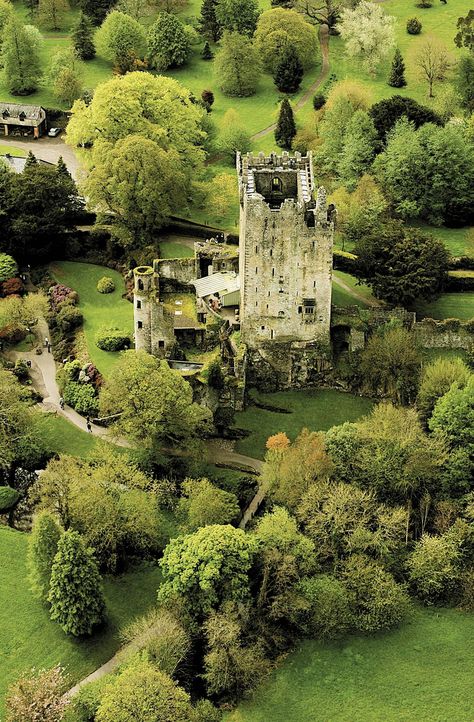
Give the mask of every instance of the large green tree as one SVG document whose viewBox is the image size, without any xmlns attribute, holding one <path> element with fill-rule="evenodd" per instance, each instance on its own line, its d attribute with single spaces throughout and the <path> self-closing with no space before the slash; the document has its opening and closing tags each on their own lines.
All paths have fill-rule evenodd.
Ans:
<svg viewBox="0 0 474 722">
<path fill-rule="evenodd" d="M 314 64 L 317 56 L 318 44 L 317 32 L 313 25 L 307 22 L 302 15 L 294 10 L 279 8 L 274 8 L 264 11 L 259 18 L 255 35 L 255 42 L 263 64 L 267 71 L 274 73 L 279 62 L 282 54 L 291 45 L 295 50 L 304 69 L 308 68 Z"/>
<path fill-rule="evenodd" d="M 208 479 L 186 479 L 183 484 L 183 493 L 178 506 L 178 513 L 186 532 L 192 532 L 203 526 L 214 524 L 225 524 L 230 523 L 238 517 L 240 512 L 237 498 L 234 494 L 219 488 L 212 484 Z"/>
<path fill-rule="evenodd" d="M 52 30 L 59 31 L 63 26 L 66 12 L 70 9 L 67 0 L 39 0 L 38 9 L 38 19 L 41 25 L 48 30 Z"/>
<path fill-rule="evenodd" d="M 81 12 L 78 20 L 72 31 L 72 38 L 75 52 L 81 60 L 86 61 L 95 58 L 95 47 L 93 39 L 93 30 L 91 21 L 88 16 Z"/>
<path fill-rule="evenodd" d="M 53 514 L 45 510 L 34 517 L 31 535 L 29 538 L 28 561 L 30 574 L 30 580 L 33 593 L 45 603 L 48 599 L 52 566 L 54 558 L 57 552 L 58 543 L 61 536 L 62 530 Z"/>
<path fill-rule="evenodd" d="M 449 391 L 437 401 L 431 418 L 428 423 L 430 430 L 444 434 L 452 448 L 464 447 L 471 455 L 474 451 L 474 375 L 471 376 L 467 384 L 462 389 L 457 384 L 453 384 Z"/>
<path fill-rule="evenodd" d="M 301 83 L 303 76 L 303 67 L 296 50 L 293 45 L 288 45 L 282 52 L 280 59 L 275 67 L 274 78 L 274 82 L 278 90 L 285 93 L 293 93 L 297 91 Z"/>
<path fill-rule="evenodd" d="M 355 252 L 357 256 L 356 275 L 368 283 L 377 297 L 396 305 L 407 306 L 413 305 L 417 299 L 430 299 L 436 297 L 442 291 L 447 278 L 448 254 L 442 242 L 421 230 L 405 227 L 399 223 L 393 222 L 374 229 L 374 231 L 357 242 Z"/>
<path fill-rule="evenodd" d="M 460 357 L 450 358 L 439 357 L 434 360 L 424 367 L 417 398 L 417 406 L 422 420 L 426 423 L 432 413 L 437 400 L 449 391 L 453 383 L 457 383 L 459 388 L 464 388 L 469 381 L 471 374 L 470 370 L 464 361 Z"/>
<path fill-rule="evenodd" d="M 381 6 L 365 0 L 361 0 L 354 9 L 348 8 L 342 9 L 340 22 L 336 26 L 344 42 L 346 54 L 351 58 L 359 59 L 367 71 L 374 73 L 380 62 L 387 56 L 394 44 L 394 30 L 395 18 L 386 14 Z"/>
<path fill-rule="evenodd" d="M 157 19 L 153 25 L 149 29 L 147 38 L 148 44 L 148 58 L 150 67 L 158 70 L 163 71 L 171 67 L 176 67 L 184 64 L 189 56 L 190 50 L 190 46 L 189 37 L 182 22 L 173 14 L 164 12 L 159 14 Z"/>
<path fill-rule="evenodd" d="M 222 30 L 220 23 L 217 18 L 216 8 L 217 6 L 217 0 L 203 0 L 201 7 L 201 13 L 199 19 L 199 26 L 205 37 L 214 42 L 217 42 L 221 36 Z"/>
<path fill-rule="evenodd" d="M 290 149 L 294 138 L 296 134 L 296 126 L 292 107 L 288 99 L 284 98 L 281 104 L 278 118 L 274 134 L 277 145 L 286 149 Z"/>
<path fill-rule="evenodd" d="M 117 68 L 121 73 L 125 73 L 133 69 L 136 60 L 144 57 L 147 45 L 145 31 L 142 25 L 135 19 L 121 12 L 114 10 L 108 14 L 97 33 L 95 39 L 97 49 L 102 56 L 114 63 Z"/>
<path fill-rule="evenodd" d="M 250 39 L 236 32 L 225 32 L 221 41 L 221 47 L 215 58 L 215 72 L 220 86 L 224 94 L 232 96 L 247 96 L 255 94 L 260 74 L 260 61 L 256 48 Z"/>
<path fill-rule="evenodd" d="M 102 391 L 100 398 L 101 409 L 105 415 L 112 414 L 120 414 L 113 428 L 117 433 L 125 435 L 135 442 L 149 444 L 159 441 L 166 444 L 182 444 L 199 433 L 209 417 L 209 413 L 202 407 L 192 401 L 192 388 L 177 371 L 170 369 L 166 361 L 161 361 L 143 351 L 130 351 L 123 353 L 114 370 L 114 374 Z"/>
<path fill-rule="evenodd" d="M 114 0 L 79 0 L 79 6 L 84 13 L 89 17 L 95 25 L 100 25 L 103 21 L 115 2 Z"/>
<path fill-rule="evenodd" d="M 58 543 L 58 549 L 53 562 L 51 574 L 49 596 L 51 620 L 58 622 L 64 632 L 77 636 L 90 635 L 95 627 L 103 621 L 105 608 L 101 579 L 97 567 L 92 550 L 86 546 L 80 534 L 70 530 L 64 533 Z"/>
<path fill-rule="evenodd" d="M 164 577 L 164 581 L 159 591 L 159 599 L 163 602 L 172 604 L 179 597 L 192 614 L 198 617 L 208 614 L 225 601 L 243 601 L 249 597 L 249 571 L 252 564 L 255 550 L 255 542 L 243 531 L 228 525 L 211 525 L 203 527 L 194 533 L 172 539 L 166 548 L 161 563 Z"/>
<path fill-rule="evenodd" d="M 373 122 L 368 113 L 362 110 L 357 110 L 352 116 L 347 126 L 343 141 L 341 153 L 338 164 L 338 172 L 341 179 L 349 190 L 354 190 L 360 177 L 369 170 L 375 156 L 377 147 L 377 134 Z"/>
<path fill-rule="evenodd" d="M 12 14 L 5 26 L 3 34 L 2 61 L 5 81 L 9 92 L 15 95 L 29 95 L 37 89 L 41 75 L 40 59 L 37 48 L 31 36 L 16 15 Z"/>
<path fill-rule="evenodd" d="M 236 32 L 250 37 L 254 34 L 259 14 L 259 8 L 256 0 L 218 0 L 216 7 L 216 17 L 219 24 L 223 31 Z"/>
</svg>

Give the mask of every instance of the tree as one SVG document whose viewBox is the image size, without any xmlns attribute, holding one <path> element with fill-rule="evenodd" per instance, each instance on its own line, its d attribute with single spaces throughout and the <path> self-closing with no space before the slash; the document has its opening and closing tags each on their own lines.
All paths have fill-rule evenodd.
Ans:
<svg viewBox="0 0 474 722">
<path fill-rule="evenodd" d="M 213 215 L 220 218 L 225 217 L 234 206 L 233 205 L 238 191 L 234 174 L 226 173 L 220 173 L 213 178 L 209 185 L 207 206 Z M 228 152 L 234 159 L 237 149 L 244 152 L 249 145 L 249 139 L 243 130 L 243 136 L 236 136 L 231 143 L 232 149 Z M 227 144 L 231 140 L 229 134 L 226 134 L 223 141 Z M 236 112 L 232 110 L 226 112 Z"/>
<path fill-rule="evenodd" d="M 474 376 L 472 375 L 464 388 L 459 388 L 458 384 L 453 384 L 448 392 L 443 395 L 436 403 L 431 418 L 428 423 L 429 429 L 434 432 L 440 432 L 445 435 L 451 448 L 465 448 L 471 455 L 474 450 Z"/>
<path fill-rule="evenodd" d="M 429 108 L 421 105 L 411 98 L 396 95 L 388 99 L 380 101 L 372 106 L 369 111 L 381 141 L 385 142 L 388 137 L 389 132 L 401 118 L 405 118 L 413 124 L 416 129 L 426 123 L 432 123 L 440 126 L 443 124 L 441 118 Z"/>
<path fill-rule="evenodd" d="M 373 122 L 368 113 L 362 110 L 357 110 L 352 116 L 347 127 L 338 164 L 338 173 L 349 190 L 354 190 L 360 177 L 369 169 L 375 156 L 377 147 L 377 134 Z"/>
<path fill-rule="evenodd" d="M 359 180 L 354 191 L 350 194 L 345 187 L 337 189 L 329 196 L 328 201 L 335 204 L 338 214 L 337 223 L 343 237 L 343 244 L 345 239 L 355 243 L 364 236 L 371 235 L 376 228 L 380 226 L 388 205 L 378 185 L 371 175 L 365 174 Z"/>
<path fill-rule="evenodd" d="M 118 434 L 124 434 L 138 443 L 150 444 L 157 440 L 170 444 L 181 444 L 198 434 L 199 428 L 203 428 L 209 414 L 205 409 L 192 401 L 192 389 L 179 372 L 170 369 L 166 361 L 161 361 L 143 351 L 128 351 L 123 353 L 115 368 L 114 375 L 102 391 L 100 398 L 101 409 L 104 415 L 121 414 L 113 427 Z"/>
<path fill-rule="evenodd" d="M 424 534 L 415 546 L 407 561 L 408 574 L 409 580 L 416 594 L 426 603 L 446 603 L 458 589 L 461 575 L 462 545 L 466 532 L 462 524 L 456 523 L 444 534 L 440 536 Z"/>
<path fill-rule="evenodd" d="M 460 59 L 456 67 L 455 86 L 458 93 L 461 99 L 462 106 L 468 111 L 474 111 L 474 56 L 470 55 L 463 55 Z"/>
<path fill-rule="evenodd" d="M 38 7 L 38 19 L 41 25 L 47 29 L 57 31 L 61 29 L 63 25 L 66 12 L 70 9 L 67 0 L 39 0 Z"/>
<path fill-rule="evenodd" d="M 53 91 L 55 96 L 61 103 L 65 103 L 69 107 L 71 107 L 74 101 L 80 97 L 82 93 L 82 82 L 78 71 L 70 67 L 64 67 L 57 75 L 53 85 Z"/>
<path fill-rule="evenodd" d="M 79 6 L 83 13 L 90 18 L 94 25 L 100 25 L 114 4 L 114 0 L 79 0 Z"/>
<path fill-rule="evenodd" d="M 405 74 L 405 65 L 399 48 L 396 48 L 392 64 L 390 75 L 388 80 L 388 84 L 392 87 L 400 88 L 406 86 Z"/>
<path fill-rule="evenodd" d="M 247 96 L 255 94 L 260 74 L 260 63 L 257 51 L 251 40 L 236 32 L 224 32 L 221 42 L 221 47 L 215 58 L 215 73 L 223 93 L 232 96 Z"/>
<path fill-rule="evenodd" d="M 223 31 L 227 31 L 251 37 L 255 31 L 259 14 L 259 8 L 256 0 L 218 0 L 215 7 L 216 19 Z"/>
<path fill-rule="evenodd" d="M 344 7 L 353 8 L 357 6 L 359 0 L 302 0 L 297 3 L 298 10 L 307 15 L 310 20 L 314 21 L 318 24 L 328 26 L 331 35 L 338 35 L 337 23 L 340 18 L 340 12 Z"/>
<path fill-rule="evenodd" d="M 413 399 L 416 393 L 421 363 L 420 351 L 412 334 L 404 328 L 393 328 L 389 326 L 372 335 L 361 354 L 359 372 L 363 386 L 369 393 L 380 394 L 391 399 L 397 403 L 406 403 Z"/>
<path fill-rule="evenodd" d="M 58 666 L 48 670 L 31 670 L 28 676 L 21 677 L 9 687 L 6 699 L 6 722 L 60 722 L 64 719 L 64 714 L 69 703 L 63 693 L 66 680 L 62 668 Z"/>
<path fill-rule="evenodd" d="M 311 67 L 315 63 L 318 47 L 318 41 L 316 29 L 309 23 L 297 11 L 280 8 L 273 8 L 262 13 L 259 18 L 255 35 L 255 43 L 265 69 L 274 74 L 283 54 L 288 47 L 293 47 L 304 69 Z"/>
<path fill-rule="evenodd" d="M 352 617 L 350 605 L 351 600 L 343 583 L 331 575 L 318 575 L 302 579 L 297 588 L 306 601 L 306 607 L 302 612 L 300 624 L 306 634 L 312 637 L 327 639 L 335 638 L 348 631 L 352 622 Z"/>
<path fill-rule="evenodd" d="M 199 19 L 199 26 L 201 31 L 204 35 L 206 37 L 214 42 L 220 39 L 222 33 L 222 29 L 216 14 L 216 8 L 218 0 L 203 0 L 201 7 L 201 13 Z"/>
<path fill-rule="evenodd" d="M 428 36 L 417 50 L 414 56 L 414 61 L 416 65 L 420 79 L 428 82 L 429 94 L 429 98 L 434 98 L 433 89 L 435 82 L 439 82 L 444 80 L 452 64 L 448 50 L 444 43 L 434 36 Z"/>
<path fill-rule="evenodd" d="M 127 212 L 119 212 L 116 226 L 120 237 L 124 237 L 124 242 L 136 245 L 144 238 L 149 243 L 149 218 L 155 226 L 155 231 L 166 215 L 170 204 L 172 212 L 182 206 L 182 198 L 193 198 L 193 184 L 203 165 L 204 153 L 201 145 L 206 137 L 202 127 L 205 110 L 191 100 L 189 92 L 173 79 L 139 72 L 115 78 L 97 87 L 90 105 L 78 101 L 74 106 L 67 131 L 67 142 L 74 147 L 78 145 L 92 146 L 86 154 L 86 162 L 91 171 L 85 183 L 85 195 L 94 195 L 94 205 L 105 211 L 113 208 L 113 214 L 119 211 L 127 198 Z M 150 152 L 150 159 L 143 170 L 132 156 L 138 150 L 143 158 Z M 137 226 L 137 215 L 133 211 L 130 225 L 127 215 L 139 199 L 138 217 L 142 217 L 143 224 Z M 173 165 L 175 177 L 179 179 L 179 190 L 168 174 Z M 156 182 L 164 196 L 161 201 L 154 192 Z M 153 195 L 153 202 L 157 204 L 156 211 L 147 200 L 147 194 Z M 141 178 L 134 188 L 132 181 L 135 177 Z M 136 137 L 148 140 L 140 145 Z M 151 142 L 156 148 L 151 154 Z M 158 168 L 163 180 L 157 177 Z M 120 165 L 126 159 L 125 169 Z M 130 226 L 136 236 L 131 235 Z M 114 147 L 120 143 L 116 152 Z"/>
<path fill-rule="evenodd" d="M 179 501 L 178 508 L 178 514 L 182 521 L 183 527 L 186 532 L 193 532 L 201 527 L 213 524 L 229 524 L 239 516 L 240 511 L 237 498 L 234 494 L 215 487 L 208 479 L 202 479 L 186 479 L 183 484 L 183 495 Z"/>
<path fill-rule="evenodd" d="M 143 57 L 146 52 L 147 42 L 144 28 L 138 21 L 123 13 L 115 10 L 109 13 L 97 32 L 95 39 L 97 49 L 101 56 L 115 64 L 119 72 L 123 74 L 133 69 L 136 60 Z"/>
<path fill-rule="evenodd" d="M 38 52 L 30 36 L 16 15 L 12 14 L 5 27 L 3 36 L 2 57 L 5 81 L 9 91 L 14 95 L 28 95 L 36 90 L 41 77 L 40 60 Z"/>
<path fill-rule="evenodd" d="M 0 0 L 0 70 L 3 66 L 3 61 L 1 55 L 2 45 L 3 41 L 4 31 L 8 22 L 11 18 L 13 9 L 12 3 L 8 0 Z"/>
<path fill-rule="evenodd" d="M 0 472 L 12 472 L 21 461 L 22 456 L 28 447 L 38 447 L 38 430 L 35 426 L 34 419 L 29 407 L 28 394 L 10 371 L 0 369 L 0 417 L 2 421 L 0 428 Z M 10 305 L 7 299 L 1 303 Z M 0 329 L 3 326 L 0 318 Z M 20 299 L 12 299 L 13 303 Z"/>
<path fill-rule="evenodd" d="M 101 578 L 99 574 L 92 550 L 86 547 L 79 533 L 69 530 L 64 533 L 58 543 L 58 550 L 55 556 L 52 567 L 48 600 L 50 604 L 50 616 L 52 621 L 57 621 L 64 632 L 77 636 L 90 635 L 95 627 L 103 621 L 105 609 Z"/>
<path fill-rule="evenodd" d="M 62 530 L 57 521 L 54 515 L 47 511 L 43 511 L 34 517 L 31 535 L 29 538 L 28 561 L 32 591 L 41 601 L 46 602 L 48 598 L 52 566 L 54 558 L 57 552 L 58 543 L 61 536 Z"/>
<path fill-rule="evenodd" d="M 74 50 L 79 58 L 84 61 L 90 60 L 94 58 L 96 53 L 93 38 L 93 30 L 91 21 L 88 16 L 81 12 L 78 20 L 72 31 L 72 39 Z"/>
<path fill-rule="evenodd" d="M 368 72 L 374 74 L 378 65 L 389 53 L 395 42 L 394 31 L 395 18 L 386 15 L 380 5 L 363 0 L 353 9 L 344 8 L 341 12 L 341 19 L 336 27 L 345 43 L 345 50 L 348 57 L 359 58 Z"/>
<path fill-rule="evenodd" d="M 163 71 L 171 67 L 177 67 L 185 63 L 189 55 L 190 49 L 189 39 L 184 26 L 178 18 L 170 13 L 159 13 L 158 18 L 148 31 L 148 56 L 150 67 L 158 70 Z"/>
<path fill-rule="evenodd" d="M 242 642 L 242 629 L 237 615 L 230 605 L 226 605 L 221 612 L 212 612 L 204 625 L 204 631 L 207 643 L 207 651 L 204 658 L 205 680 L 208 694 L 222 696 L 226 699 L 235 700 L 245 692 L 255 687 L 270 668 L 269 662 L 265 659 L 261 645 L 256 644 L 244 646 Z"/>
<path fill-rule="evenodd" d="M 295 93 L 298 89 L 301 83 L 303 76 L 303 66 L 294 47 L 290 45 L 283 50 L 280 59 L 275 69 L 274 78 L 274 83 L 280 92 L 289 93 Z"/>
<path fill-rule="evenodd" d="M 221 130 L 216 143 L 218 149 L 228 155 L 229 160 L 234 160 L 237 152 L 245 153 L 250 150 L 251 144 L 250 137 L 245 127 L 241 122 L 237 112 L 231 107 L 224 115 L 221 126 Z"/>
<path fill-rule="evenodd" d="M 468 367 L 460 357 L 450 358 L 437 357 L 423 369 L 422 376 L 417 398 L 417 406 L 422 420 L 426 424 L 433 411 L 437 400 L 449 391 L 453 383 L 457 383 L 458 388 L 464 388 L 469 381 L 471 373 Z"/>
<path fill-rule="evenodd" d="M 18 267 L 16 262 L 12 256 L 8 254 L 4 253 L 0 253 L 0 282 L 3 282 L 18 275 Z"/>
<path fill-rule="evenodd" d="M 99 722 L 171 722 L 188 722 L 192 717 L 192 708 L 189 695 L 182 689 L 166 674 L 156 669 L 147 661 L 137 659 L 121 671 L 112 683 L 106 687 L 101 699 L 95 718 Z"/>
<path fill-rule="evenodd" d="M 206 40 L 201 53 L 201 57 L 205 60 L 209 60 L 213 59 L 214 55 L 210 47 L 209 43 L 210 42 Z"/>
<path fill-rule="evenodd" d="M 458 31 L 454 39 L 456 46 L 460 48 L 465 47 L 471 52 L 474 52 L 474 10 L 470 9 L 466 17 L 459 17 L 457 21 L 457 27 Z"/>
<path fill-rule="evenodd" d="M 293 111 L 288 99 L 284 98 L 280 106 L 279 115 L 275 130 L 275 140 L 278 145 L 283 148 L 290 149 L 294 138 L 296 134 L 296 125 L 294 119 Z"/>
<path fill-rule="evenodd" d="M 460 226 L 468 224 L 473 217 L 474 199 L 474 145 L 467 141 L 463 127 L 456 124 L 447 124 L 444 128 L 425 124 L 416 131 L 411 124 L 401 119 L 389 138 L 386 150 L 377 157 L 374 163 L 374 171 L 384 193 L 396 212 L 404 218 L 424 218 L 437 225 L 444 223 Z M 424 267 L 429 271 L 431 261 Z"/>
<path fill-rule="evenodd" d="M 172 539 L 166 548 L 161 563 L 164 579 L 158 594 L 160 601 L 172 604 L 178 596 L 194 616 L 201 617 L 208 614 L 226 601 L 244 601 L 249 595 L 249 583 L 248 574 L 252 563 L 255 550 L 255 542 L 241 530 L 228 525 L 211 525 L 203 527 L 194 533 Z"/>
<path fill-rule="evenodd" d="M 364 555 L 353 555 L 343 563 L 341 571 L 341 579 L 349 593 L 353 598 L 352 610 L 355 627 L 361 632 L 372 633 L 379 630 L 391 628 L 401 623 L 407 615 L 410 608 L 410 604 L 408 596 L 402 587 L 396 583 L 392 575 L 375 562 Z"/>
</svg>

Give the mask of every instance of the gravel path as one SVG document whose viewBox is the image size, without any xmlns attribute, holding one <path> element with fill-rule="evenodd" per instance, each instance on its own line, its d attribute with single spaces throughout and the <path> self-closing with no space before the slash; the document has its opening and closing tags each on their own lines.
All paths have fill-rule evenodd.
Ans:
<svg viewBox="0 0 474 722">
<path fill-rule="evenodd" d="M 61 138 L 55 138 L 43 137 L 39 139 L 22 140 L 13 136 L 7 137 L 1 136 L 1 144 L 6 146 L 10 145 L 25 151 L 27 154 L 30 150 L 39 159 L 56 164 L 61 155 L 67 167 L 72 176 L 76 181 L 80 179 L 81 173 L 81 165 L 74 152 L 70 146 L 66 145 Z"/>
</svg>

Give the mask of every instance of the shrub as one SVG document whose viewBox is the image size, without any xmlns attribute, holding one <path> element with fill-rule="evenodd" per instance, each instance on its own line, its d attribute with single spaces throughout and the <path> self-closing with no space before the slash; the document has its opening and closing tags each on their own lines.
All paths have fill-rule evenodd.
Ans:
<svg viewBox="0 0 474 722">
<path fill-rule="evenodd" d="M 10 344 L 15 344 L 21 341 L 26 337 L 27 333 L 25 327 L 20 324 L 15 322 L 7 325 L 0 330 L 0 340 Z"/>
<path fill-rule="evenodd" d="M 9 486 L 2 486 L 0 489 L 0 513 L 4 512 L 8 510 L 15 505 L 19 498 L 19 495 L 18 491 Z"/>
<path fill-rule="evenodd" d="M 0 283 L 14 277 L 17 275 L 18 269 L 16 262 L 13 257 L 5 253 L 0 253 Z"/>
<path fill-rule="evenodd" d="M 418 18 L 414 17 L 408 20 L 406 25 L 407 33 L 413 35 L 417 35 L 421 33 L 422 28 L 422 24 L 419 20 Z"/>
<path fill-rule="evenodd" d="M 81 687 L 79 691 L 72 700 L 71 705 L 73 716 L 71 722 L 90 722 L 95 719 L 95 716 L 100 705 L 101 698 L 105 687 L 111 682 L 107 676 L 96 680 Z"/>
<path fill-rule="evenodd" d="M 26 361 L 22 359 L 18 359 L 15 364 L 13 371 L 16 377 L 20 380 L 24 380 L 28 377 L 29 373 L 29 369 Z"/>
<path fill-rule="evenodd" d="M 70 381 L 64 386 L 63 397 L 66 403 L 76 410 L 78 413 L 88 415 L 96 415 L 98 412 L 98 399 L 94 387 L 90 384 L 81 384 L 74 381 Z"/>
<path fill-rule="evenodd" d="M 112 293 L 115 289 L 115 284 L 112 278 L 105 276 L 98 281 L 97 286 L 97 291 L 104 294 Z"/>
<path fill-rule="evenodd" d="M 78 294 L 70 288 L 62 284 L 56 284 L 50 287 L 49 292 L 51 306 L 53 310 L 58 310 L 60 305 L 66 301 L 68 301 L 74 305 L 78 303 Z"/>
<path fill-rule="evenodd" d="M 301 581 L 298 588 L 307 602 L 308 608 L 304 616 L 303 629 L 312 636 L 327 638 L 333 638 L 348 630 L 351 625 L 352 617 L 350 609 L 350 601 L 345 586 L 338 580 L 325 574 L 313 577 L 309 577 Z"/>
<path fill-rule="evenodd" d="M 128 334 L 115 328 L 101 328 L 96 335 L 96 345 L 101 349 L 105 351 L 119 351 L 130 347 L 130 339 Z"/>
<path fill-rule="evenodd" d="M 68 333 L 82 325 L 83 321 L 83 316 L 80 310 L 75 306 L 68 303 L 62 303 L 55 319 L 56 325 L 63 333 Z"/>
<path fill-rule="evenodd" d="M 23 283 L 20 278 L 13 277 L 1 283 L 1 291 L 3 296 L 16 295 L 21 295 L 24 289 Z"/>
<path fill-rule="evenodd" d="M 209 386 L 216 389 L 220 389 L 224 388 L 225 382 L 224 376 L 220 365 L 219 361 L 215 360 L 210 364 L 208 371 L 208 382 Z"/>
<path fill-rule="evenodd" d="M 427 603 L 442 602 L 448 601 L 458 586 L 460 577 L 461 546 L 462 540 L 458 535 L 456 525 L 442 536 L 433 536 L 425 533 L 416 544 L 415 548 L 409 558 L 407 563 L 410 581 L 417 596 Z"/>
<path fill-rule="evenodd" d="M 325 104 L 326 103 L 326 99 L 323 93 L 316 93 L 313 97 L 313 106 L 314 110 L 318 110 L 322 108 Z"/>
</svg>

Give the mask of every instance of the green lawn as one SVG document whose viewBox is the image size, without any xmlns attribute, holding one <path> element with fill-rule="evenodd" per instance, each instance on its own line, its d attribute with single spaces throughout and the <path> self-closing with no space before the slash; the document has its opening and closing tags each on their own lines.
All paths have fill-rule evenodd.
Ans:
<svg viewBox="0 0 474 722">
<path fill-rule="evenodd" d="M 429 303 L 419 303 L 416 310 L 421 316 L 430 317 L 435 319 L 456 318 L 463 320 L 468 320 L 474 317 L 474 292 L 464 292 L 460 293 L 444 293 L 436 300 Z"/>
<path fill-rule="evenodd" d="M 160 572 L 156 566 L 144 565 L 115 578 L 106 578 L 104 587 L 107 605 L 108 623 L 104 630 L 85 641 L 80 641 L 64 634 L 58 625 L 50 621 L 47 612 L 31 594 L 27 580 L 26 557 L 28 535 L 0 526 L 1 583 L 0 588 L 0 720 L 3 716 L 4 695 L 8 685 L 21 674 L 32 667 L 47 668 L 59 663 L 65 666 L 70 678 L 71 685 L 83 678 L 110 658 L 119 647 L 118 630 L 134 617 L 143 613 L 156 601 L 156 590 L 160 582 Z"/>
<path fill-rule="evenodd" d="M 10 154 L 11 156 L 18 157 L 24 157 L 27 155 L 26 152 L 18 148 L 8 145 L 2 145 L 0 142 L 0 155 Z"/>
<path fill-rule="evenodd" d="M 105 377 L 109 376 L 114 365 L 118 359 L 121 352 L 106 352 L 99 349 L 95 343 L 96 332 L 103 326 L 115 327 L 127 332 L 131 335 L 133 331 L 133 305 L 121 296 L 125 293 L 125 285 L 122 275 L 109 268 L 92 264 L 72 262 L 58 262 L 50 265 L 50 271 L 56 280 L 68 286 L 79 293 L 79 305 L 84 317 L 84 331 L 89 357 Z M 98 280 L 104 276 L 111 277 L 115 283 L 115 292 L 108 294 L 100 294 L 96 288 Z"/>
<path fill-rule="evenodd" d="M 248 430 L 251 434 L 237 442 L 237 451 L 258 458 L 263 458 L 265 451 L 265 444 L 268 437 L 279 432 L 285 432 L 293 440 L 304 427 L 314 430 L 326 430 L 335 425 L 339 425 L 346 421 L 354 421 L 371 411 L 373 403 L 371 399 L 361 397 L 331 389 L 320 389 L 316 390 L 286 391 L 269 394 L 259 394 L 255 397 L 264 403 L 291 410 L 291 415 L 262 409 L 250 405 L 245 411 L 236 413 L 235 418 L 235 426 Z"/>
<path fill-rule="evenodd" d="M 420 223 L 418 224 L 410 224 L 430 233 L 435 237 L 442 241 L 446 247 L 453 256 L 464 256 L 462 255 L 474 256 L 474 229 L 471 227 L 458 228 L 436 227 L 429 225 Z"/>
<path fill-rule="evenodd" d="M 39 426 L 41 431 L 41 435 L 48 448 L 53 452 L 59 454 L 66 454 L 81 457 L 86 457 L 93 452 L 97 444 L 98 438 L 85 431 L 82 431 L 63 417 L 55 414 L 41 414 L 39 420 Z"/>
<path fill-rule="evenodd" d="M 170 241 L 164 241 L 159 243 L 160 258 L 165 259 L 173 259 L 178 258 L 193 257 L 194 253 L 192 249 L 188 246 L 178 242 Z"/>
<path fill-rule="evenodd" d="M 306 640 L 271 676 L 268 682 L 259 688 L 252 699 L 224 717 L 225 722 L 416 722 L 466 722 L 473 719 L 472 704 L 472 672 L 474 664 L 474 616 L 447 609 L 418 609 L 411 622 L 392 632 L 369 637 L 352 636 L 331 644 Z"/>
<path fill-rule="evenodd" d="M 368 286 L 359 283 L 357 279 L 349 274 L 341 271 L 336 270 L 332 272 L 336 278 L 340 280 L 362 298 L 355 297 L 344 288 L 333 281 L 332 288 L 332 303 L 337 306 L 345 306 L 356 305 L 365 308 L 371 304 L 365 302 L 364 299 L 374 300 L 371 290 Z"/>
</svg>

